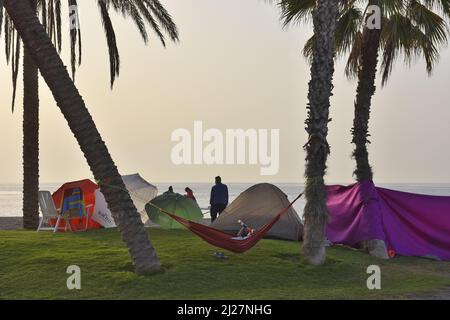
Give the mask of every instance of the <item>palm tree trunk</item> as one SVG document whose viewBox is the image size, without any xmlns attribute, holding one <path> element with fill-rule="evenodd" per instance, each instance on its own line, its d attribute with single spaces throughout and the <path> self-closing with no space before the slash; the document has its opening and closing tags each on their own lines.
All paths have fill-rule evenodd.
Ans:
<svg viewBox="0 0 450 320">
<path fill-rule="evenodd" d="M 355 111 L 352 132 L 353 137 L 352 141 L 355 145 L 353 156 L 356 162 L 356 168 L 354 172 L 356 179 L 360 182 L 373 179 L 373 172 L 369 163 L 367 145 L 370 141 L 368 139 L 369 135 L 368 130 L 368 126 L 370 115 L 371 100 L 376 90 L 375 81 L 377 69 L 381 30 L 376 29 L 370 30 L 366 28 L 363 32 L 363 40 L 360 61 L 360 66 L 358 72 L 358 82 L 356 99 L 355 104 Z"/>
<path fill-rule="evenodd" d="M 96 180 L 102 182 L 101 188 L 119 230 L 132 258 L 137 273 L 142 274 L 160 270 L 161 266 L 138 213 L 126 189 L 122 179 L 113 161 L 105 144 L 102 140 L 93 120 L 86 107 L 84 102 L 44 29 L 26 0 L 4 0 L 4 5 L 22 39 L 24 44 L 31 54 L 43 77 L 50 89 L 72 132 L 77 140 L 92 171 Z"/>
<path fill-rule="evenodd" d="M 39 181 L 39 103 L 38 70 L 29 51 L 26 47 L 24 51 L 23 74 L 23 166 L 23 225 L 24 229 L 37 229 L 39 222 L 39 205 L 38 201 Z M 36 0 L 28 0 L 33 11 L 36 13 L 37 9 L 37 4 Z"/>
<path fill-rule="evenodd" d="M 369 29 L 365 28 L 363 32 L 363 39 L 360 60 L 360 66 L 358 72 L 358 82 L 355 106 L 354 124 L 352 130 L 353 137 L 352 141 L 355 145 L 353 156 L 356 162 L 356 170 L 354 171 L 357 181 L 362 182 L 362 181 L 373 180 L 373 172 L 369 162 L 367 146 L 370 142 L 368 139 L 369 135 L 368 128 L 370 116 L 371 99 L 375 92 L 376 88 L 375 83 L 378 61 L 378 55 L 380 44 L 381 29 Z M 388 254 L 384 241 L 376 239 L 371 239 L 363 241 L 361 245 L 372 255 L 384 259 L 388 259 Z"/>
<path fill-rule="evenodd" d="M 313 15 L 315 42 L 313 58 L 311 69 L 311 79 L 309 83 L 308 104 L 308 118 L 306 122 L 306 130 L 309 136 L 305 149 L 307 154 L 305 175 L 306 179 L 305 191 L 306 203 L 304 211 L 305 222 L 303 251 L 306 259 L 311 265 L 322 265 L 325 261 L 325 250 L 324 246 L 325 230 L 328 213 L 326 203 L 326 192 L 324 182 L 327 158 L 330 151 L 327 139 L 329 116 L 330 99 L 333 87 L 332 82 L 334 70 L 335 42 L 335 33 L 338 5 L 338 0 L 317 0 Z"/>
</svg>

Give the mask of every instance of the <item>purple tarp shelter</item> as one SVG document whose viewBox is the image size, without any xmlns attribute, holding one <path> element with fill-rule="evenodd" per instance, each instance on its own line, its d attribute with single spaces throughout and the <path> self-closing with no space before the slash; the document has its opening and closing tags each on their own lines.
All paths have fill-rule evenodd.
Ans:
<svg viewBox="0 0 450 320">
<path fill-rule="evenodd" d="M 444 260 L 450 260 L 450 197 L 413 194 L 376 187 L 372 181 L 367 181 L 347 186 L 327 186 L 329 217 L 327 229 L 327 237 L 332 243 L 353 246 L 362 241 L 375 239 L 384 240 L 388 250 L 396 254 L 405 256 L 434 257 Z"/>
</svg>

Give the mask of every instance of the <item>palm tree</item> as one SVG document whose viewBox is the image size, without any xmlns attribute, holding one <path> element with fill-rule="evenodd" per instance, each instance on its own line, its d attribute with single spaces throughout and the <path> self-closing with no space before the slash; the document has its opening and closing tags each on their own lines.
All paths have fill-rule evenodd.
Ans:
<svg viewBox="0 0 450 320">
<path fill-rule="evenodd" d="M 51 91 L 70 128 L 78 142 L 96 179 L 102 181 L 101 190 L 104 194 L 123 239 L 127 246 L 134 263 L 136 272 L 142 274 L 159 270 L 161 267 L 153 247 L 144 228 L 139 215 L 126 189 L 121 177 L 105 145 L 85 104 L 43 26 L 26 0 L 3 0 L 4 6 L 14 24 L 17 31 L 39 69 L 41 74 Z"/>
<path fill-rule="evenodd" d="M 35 65 L 26 48 L 23 53 L 24 59 L 24 71 L 23 75 L 24 91 L 23 97 L 24 101 L 23 120 L 23 166 L 24 170 L 23 189 L 23 224 L 25 229 L 36 229 L 39 221 L 38 194 L 39 173 L 38 160 L 39 147 L 38 130 L 38 107 L 39 103 L 38 96 L 38 70 Z M 8 63 L 11 61 L 12 67 L 13 90 L 12 105 L 12 111 L 14 112 L 16 93 L 17 79 L 19 71 L 19 65 L 21 53 L 21 44 L 20 37 L 17 35 L 12 22 L 7 14 L 3 17 L 3 7 L 0 0 L 0 32 L 3 20 L 4 20 L 6 58 Z M 36 0 L 29 0 L 30 6 L 36 11 L 37 5 Z"/>
<path fill-rule="evenodd" d="M 408 64 L 421 55 L 425 58 L 427 70 L 430 74 L 439 56 L 438 47 L 447 43 L 447 28 L 445 20 L 436 11 L 449 18 L 450 10 L 450 4 L 449 0 L 423 1 L 414 0 L 404 1 L 398 0 L 366 1 L 365 5 L 361 7 L 361 1 L 351 0 L 340 0 L 339 10 L 336 28 L 336 51 L 341 56 L 349 52 L 346 69 L 346 74 L 349 78 L 358 77 L 357 93 L 355 103 L 355 113 L 352 131 L 352 141 L 355 145 L 353 156 L 356 161 L 355 174 L 357 181 L 371 181 L 373 177 L 372 169 L 369 163 L 367 147 L 369 134 L 368 129 L 370 114 L 371 99 L 375 92 L 375 83 L 377 71 L 379 54 L 382 54 L 382 85 L 386 83 L 392 71 L 392 67 L 397 57 L 402 55 Z M 282 10 L 282 16 L 285 26 L 291 23 L 304 21 L 308 19 L 314 6 L 314 1 L 282 0 L 278 3 Z M 381 29 L 369 29 L 365 23 L 367 7 L 371 5 L 376 5 L 380 8 L 383 15 Z M 372 253 L 383 258 L 387 257 L 384 243 L 376 240 L 371 240 L 363 244 Z M 304 54 L 310 61 L 314 56 L 315 34 L 307 42 L 304 48 Z"/>
<path fill-rule="evenodd" d="M 358 77 L 357 93 L 355 103 L 355 114 L 352 132 L 352 141 L 355 145 L 353 156 L 356 162 L 355 176 L 357 181 L 373 180 L 373 172 L 369 163 L 367 147 L 369 140 L 368 126 L 370 115 L 371 99 L 375 92 L 375 85 L 379 55 L 382 55 L 381 71 L 382 75 L 382 85 L 385 85 L 392 71 L 393 64 L 398 56 L 403 56 L 408 66 L 418 57 L 424 57 L 427 71 L 430 75 L 439 56 L 439 47 L 447 44 L 447 25 L 445 19 L 450 16 L 450 0 L 437 0 L 433 1 L 425 0 L 370 0 L 361 5 L 361 1 L 353 0 L 340 0 L 340 7 L 336 35 L 336 52 L 341 56 L 349 53 L 346 69 L 346 74 L 349 78 Z M 312 1 L 283 0 L 279 1 L 285 25 L 307 19 L 313 7 Z M 365 23 L 367 9 L 371 4 L 379 7 L 383 15 L 381 29 L 369 29 Z M 314 35 L 307 42 L 304 49 L 304 55 L 311 60 Z"/>
<path fill-rule="evenodd" d="M 334 60 L 336 52 L 336 24 L 339 10 L 339 2 L 335 0 L 276 0 L 282 11 L 282 17 L 285 27 L 293 21 L 299 22 L 303 20 L 307 21 L 312 16 L 314 36 L 310 39 L 311 75 L 308 93 L 308 116 L 305 122 L 308 135 L 308 140 L 304 147 L 306 154 L 305 176 L 306 180 L 304 193 L 306 200 L 304 211 L 305 222 L 303 240 L 303 251 L 306 261 L 313 265 L 322 265 L 326 259 L 324 243 L 328 211 L 326 203 L 326 193 L 324 179 L 326 172 L 326 162 L 331 149 L 327 140 L 329 119 L 330 97 L 332 96 L 334 68 Z M 273 3 L 275 0 L 267 0 Z"/>
<path fill-rule="evenodd" d="M 29 52 L 28 48 L 25 47 L 23 57 L 23 225 L 24 229 L 36 229 L 39 223 L 39 205 L 38 201 L 39 181 L 39 79 L 39 72 Z M 34 13 L 37 9 L 37 0 L 28 0 Z"/>
<path fill-rule="evenodd" d="M 24 105 L 23 116 L 23 219 L 24 229 L 36 229 L 39 221 L 38 193 L 39 187 L 39 99 L 38 70 L 25 47 L 24 51 L 23 74 L 24 87 L 23 92 Z M 136 25 L 145 43 L 149 40 L 146 24 L 147 22 L 165 47 L 166 41 L 162 29 L 167 33 L 172 41 L 178 41 L 178 30 L 170 15 L 158 0 L 114 0 L 97 0 L 108 46 L 110 65 L 110 83 L 112 89 L 115 77 L 119 75 L 120 67 L 120 57 L 114 29 L 109 12 L 111 8 L 127 17 L 131 18 Z M 43 24 L 50 38 L 60 53 L 62 45 L 62 37 L 61 0 L 28 0 L 33 10 L 36 14 L 40 13 Z M 13 82 L 13 111 L 14 106 L 20 51 L 20 40 L 15 35 L 14 27 L 6 13 L 5 20 L 5 30 L 9 31 L 5 36 L 8 62 L 10 54 L 12 56 Z M 82 51 L 81 42 L 81 28 L 71 28 L 70 33 L 72 78 L 75 79 L 76 66 L 81 64 Z M 78 5 L 76 0 L 68 0 L 69 9 Z M 0 15 L 4 13 L 0 2 Z"/>
<path fill-rule="evenodd" d="M 382 85 L 384 85 L 392 71 L 392 65 L 401 52 L 409 64 L 418 56 L 424 57 L 427 71 L 430 74 L 439 56 L 439 47 L 447 43 L 447 28 L 445 19 L 432 10 L 437 8 L 429 1 L 424 1 L 423 4 L 416 0 L 410 0 L 405 3 L 401 1 L 394 1 L 383 3 L 379 1 L 370 1 L 369 4 L 376 3 L 382 10 L 384 18 L 380 30 L 375 29 L 371 30 L 366 27 L 362 27 L 362 31 L 357 31 L 346 69 L 349 76 L 357 76 L 358 81 L 356 98 L 354 108 L 354 118 L 352 131 L 352 142 L 355 146 L 352 156 L 356 162 L 356 168 L 354 172 L 357 182 L 373 181 L 373 171 L 369 161 L 367 146 L 370 142 L 368 139 L 370 135 L 368 130 L 372 97 L 375 93 L 375 85 L 379 54 L 382 54 Z M 383 240 L 372 239 L 363 242 L 362 246 L 368 250 L 370 254 L 380 258 L 388 258 L 386 246 Z M 448 17 L 450 12 L 449 7 L 450 3 L 446 1 L 436 1 L 444 4 L 440 13 Z"/>
<path fill-rule="evenodd" d="M 375 92 L 375 85 L 379 54 L 382 54 L 382 85 L 385 85 L 392 71 L 392 67 L 395 60 L 401 53 L 409 65 L 416 57 L 421 56 L 425 59 L 427 71 L 430 75 L 439 56 L 439 47 L 447 43 L 447 26 L 445 20 L 441 15 L 449 17 L 450 11 L 450 4 L 447 0 L 427 1 L 412 0 L 406 1 L 391 1 L 385 3 L 381 1 L 369 1 L 369 5 L 375 3 L 382 9 L 384 17 L 382 21 L 381 30 L 371 30 L 366 27 L 361 27 L 362 31 L 355 32 L 355 39 L 349 39 L 353 45 L 347 65 L 347 74 L 358 78 L 354 120 L 352 131 L 352 141 L 355 145 L 353 156 L 356 162 L 356 168 L 354 172 L 357 181 L 373 181 L 373 172 L 369 162 L 367 146 L 370 142 L 368 130 L 370 114 L 371 99 Z M 441 3 L 440 9 L 435 4 Z"/>
<path fill-rule="evenodd" d="M 330 100 L 333 86 L 332 82 L 334 71 L 335 41 L 335 34 L 338 5 L 335 0 L 317 0 L 312 11 L 313 22 L 315 39 L 311 67 L 311 79 L 309 83 L 308 100 L 308 117 L 306 121 L 306 130 L 308 134 L 308 140 L 305 146 L 306 153 L 305 188 L 306 205 L 304 211 L 305 222 L 303 252 L 307 261 L 313 265 L 322 265 L 325 261 L 325 250 L 323 243 L 327 218 L 326 194 L 324 180 L 326 168 L 326 163 L 330 150 L 327 140 Z"/>
</svg>

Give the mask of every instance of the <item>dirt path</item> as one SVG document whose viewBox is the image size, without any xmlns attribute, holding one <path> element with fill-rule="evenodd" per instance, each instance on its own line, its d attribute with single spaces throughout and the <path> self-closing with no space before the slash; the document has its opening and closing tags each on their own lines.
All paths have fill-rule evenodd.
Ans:
<svg viewBox="0 0 450 320">
<path fill-rule="evenodd" d="M 418 295 L 411 296 L 411 299 L 418 300 L 450 300 L 450 287 L 447 288 L 433 293 Z"/>
</svg>

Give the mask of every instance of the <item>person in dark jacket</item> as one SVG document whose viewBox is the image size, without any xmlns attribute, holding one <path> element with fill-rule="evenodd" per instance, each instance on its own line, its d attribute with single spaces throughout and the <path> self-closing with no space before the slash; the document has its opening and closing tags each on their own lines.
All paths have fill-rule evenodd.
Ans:
<svg viewBox="0 0 450 320">
<path fill-rule="evenodd" d="M 211 188 L 210 203 L 211 207 L 210 209 L 211 219 L 212 223 L 222 212 L 228 205 L 229 197 L 227 185 L 222 184 L 221 177 L 217 176 L 215 179 L 215 185 Z"/>
</svg>

